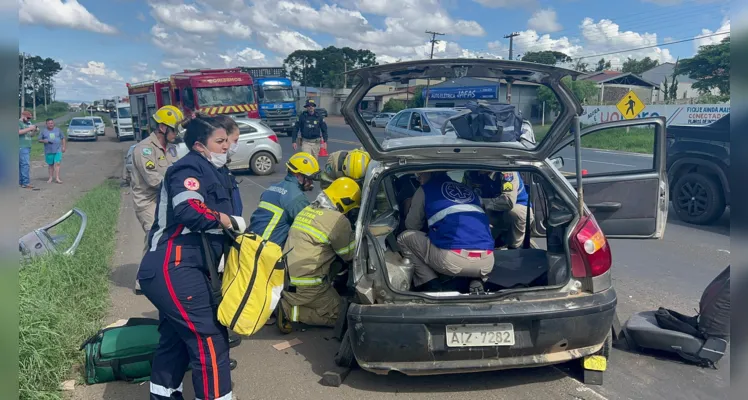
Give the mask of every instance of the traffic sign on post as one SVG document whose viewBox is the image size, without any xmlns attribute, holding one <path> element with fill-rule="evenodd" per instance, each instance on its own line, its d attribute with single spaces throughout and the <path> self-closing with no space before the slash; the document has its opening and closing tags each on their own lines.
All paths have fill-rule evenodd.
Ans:
<svg viewBox="0 0 748 400">
<path fill-rule="evenodd" d="M 616 107 L 620 113 L 621 117 L 625 119 L 634 119 L 640 113 L 644 110 L 646 106 L 638 97 L 632 89 L 616 104 Z"/>
</svg>

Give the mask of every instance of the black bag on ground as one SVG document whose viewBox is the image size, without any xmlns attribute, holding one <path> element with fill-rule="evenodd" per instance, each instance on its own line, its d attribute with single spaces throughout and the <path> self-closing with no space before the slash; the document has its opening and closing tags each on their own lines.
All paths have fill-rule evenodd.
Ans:
<svg viewBox="0 0 748 400">
<path fill-rule="evenodd" d="M 481 142 L 507 142 L 518 141 L 521 133 L 522 118 L 517 115 L 515 106 L 507 104 L 470 101 L 464 106 L 469 111 L 449 119 L 449 122 L 453 125 L 457 137 L 467 140 Z"/>
</svg>

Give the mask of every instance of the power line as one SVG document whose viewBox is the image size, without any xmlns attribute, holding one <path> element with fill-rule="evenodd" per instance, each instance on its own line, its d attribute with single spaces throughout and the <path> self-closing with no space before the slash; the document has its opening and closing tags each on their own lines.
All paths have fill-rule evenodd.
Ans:
<svg viewBox="0 0 748 400">
<path fill-rule="evenodd" d="M 700 39 L 707 38 L 720 35 L 730 34 L 730 32 L 719 32 L 706 35 L 698 36 L 691 38 L 672 41 L 660 44 L 657 44 L 617 51 L 590 55 L 577 57 L 574 57 L 574 59 L 582 59 L 598 57 L 609 55 L 641 50 L 657 47 L 661 47 L 674 44 L 692 41 Z"/>
</svg>

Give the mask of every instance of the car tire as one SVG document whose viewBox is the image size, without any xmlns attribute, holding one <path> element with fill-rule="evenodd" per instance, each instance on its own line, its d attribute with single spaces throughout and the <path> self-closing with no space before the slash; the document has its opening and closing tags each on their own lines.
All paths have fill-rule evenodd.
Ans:
<svg viewBox="0 0 748 400">
<path fill-rule="evenodd" d="M 275 164 L 276 163 L 274 158 L 271 154 L 267 152 L 262 151 L 255 154 L 251 157 L 250 164 L 250 168 L 255 175 L 262 176 L 268 175 L 274 172 Z"/>
<path fill-rule="evenodd" d="M 375 122 L 373 121 L 372 120 L 371 125 L 372 127 L 376 128 L 377 127 Z"/>
<path fill-rule="evenodd" d="M 676 213 L 681 220 L 690 224 L 703 225 L 711 224 L 721 217 L 725 210 L 725 198 L 721 185 L 713 178 L 697 172 L 692 172 L 684 175 L 679 178 L 673 188 L 673 198 L 671 199 Z"/>
<path fill-rule="evenodd" d="M 334 357 L 334 361 L 337 366 L 345 368 L 352 368 L 356 366 L 356 361 L 351 342 L 351 335 L 350 330 L 347 330 L 344 335 L 341 341 L 340 346 L 337 352 Z"/>
</svg>

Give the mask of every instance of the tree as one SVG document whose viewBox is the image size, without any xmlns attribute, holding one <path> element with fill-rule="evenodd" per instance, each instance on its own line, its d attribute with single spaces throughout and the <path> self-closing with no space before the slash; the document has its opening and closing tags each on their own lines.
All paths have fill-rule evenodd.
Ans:
<svg viewBox="0 0 748 400">
<path fill-rule="evenodd" d="M 410 107 L 418 108 L 419 107 L 423 107 L 425 103 L 425 98 L 423 92 L 425 87 L 423 85 L 419 85 L 415 87 L 413 96 L 411 101 L 410 102 Z"/>
<path fill-rule="evenodd" d="M 679 74 L 683 74 L 697 81 L 691 86 L 703 94 L 709 93 L 715 88 L 719 90 L 722 95 L 729 96 L 730 92 L 730 37 L 727 37 L 718 44 L 708 45 L 701 46 L 695 56 L 689 59 L 681 60 L 677 69 Z"/>
<path fill-rule="evenodd" d="M 407 108 L 405 101 L 397 99 L 390 99 L 385 103 L 383 107 L 382 112 L 393 112 L 395 113 Z"/>
<path fill-rule="evenodd" d="M 598 72 L 611 69 L 611 62 L 607 61 L 603 58 L 601 58 L 598 62 L 595 68 L 595 72 Z"/>
<path fill-rule="evenodd" d="M 534 52 L 530 51 L 525 53 L 522 58 L 521 61 L 531 62 L 549 65 L 555 65 L 559 63 L 569 63 L 573 61 L 569 56 L 564 53 L 556 51 L 542 51 Z"/>
<path fill-rule="evenodd" d="M 598 88 L 595 82 L 587 80 L 578 80 L 574 81 L 568 76 L 562 79 L 563 84 L 570 88 L 577 99 L 583 104 L 588 104 L 590 100 L 596 98 L 598 94 Z M 554 111 L 560 111 L 560 105 L 553 91 L 547 87 L 541 86 L 537 92 L 537 98 L 540 103 L 545 102 L 547 107 Z"/>
<path fill-rule="evenodd" d="M 623 63 L 621 71 L 624 73 L 632 73 L 636 75 L 639 75 L 659 65 L 659 60 L 654 60 L 649 57 L 645 57 L 644 59 L 638 60 L 633 59 L 629 58 Z"/>
<path fill-rule="evenodd" d="M 24 63 L 23 54 L 19 54 L 19 71 L 25 66 L 25 74 L 19 73 L 19 104 L 22 90 L 26 94 L 24 107 L 37 104 L 45 104 L 45 110 L 47 106 L 54 97 L 55 92 L 53 82 L 54 76 L 58 74 L 62 69 L 61 65 L 53 59 L 27 55 Z M 22 75 L 24 76 L 23 82 Z"/>
<path fill-rule="evenodd" d="M 358 50 L 347 47 L 339 48 L 330 46 L 321 50 L 298 50 L 288 55 L 284 61 L 284 65 L 289 72 L 289 76 L 292 80 L 300 82 L 305 86 L 315 86 L 335 88 L 351 87 L 356 83 L 344 76 L 345 71 L 376 65 L 376 55 L 368 50 Z"/>
<path fill-rule="evenodd" d="M 585 62 L 582 61 L 582 59 L 578 59 L 574 65 L 573 68 L 574 70 L 582 72 L 588 72 L 589 68 L 589 64 Z"/>
<path fill-rule="evenodd" d="M 663 97 L 663 101 L 667 104 L 669 99 L 670 93 L 668 79 L 669 78 L 665 77 L 663 83 L 662 87 Z"/>
</svg>

